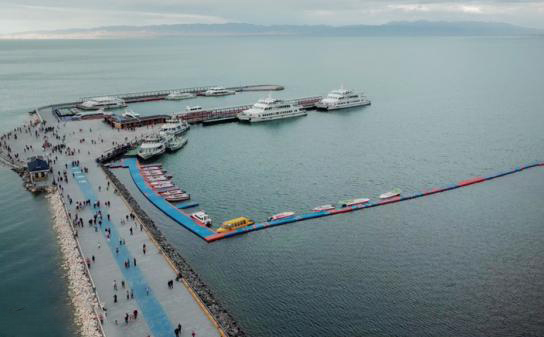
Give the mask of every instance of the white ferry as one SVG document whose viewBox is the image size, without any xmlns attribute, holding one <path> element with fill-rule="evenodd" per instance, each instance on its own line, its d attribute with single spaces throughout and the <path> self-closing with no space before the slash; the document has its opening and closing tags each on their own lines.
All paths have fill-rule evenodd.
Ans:
<svg viewBox="0 0 544 337">
<path fill-rule="evenodd" d="M 125 118 L 132 118 L 136 119 L 140 117 L 140 114 L 128 109 L 126 111 L 122 113 L 122 116 Z"/>
<path fill-rule="evenodd" d="M 111 109 L 123 108 L 127 106 L 124 100 L 120 98 L 114 97 L 104 96 L 106 97 L 98 97 L 90 99 L 78 105 L 78 108 L 85 110 Z"/>
<path fill-rule="evenodd" d="M 277 99 L 275 99 L 269 96 L 267 99 L 261 99 L 250 108 L 239 113 L 237 117 L 240 121 L 255 122 L 259 122 L 287 118 L 302 116 L 308 115 L 307 113 L 300 105 L 296 105 L 292 103 Z"/>
<path fill-rule="evenodd" d="M 328 95 L 317 103 L 316 104 L 316 108 L 329 111 L 329 110 L 333 110 L 352 107 L 359 106 L 364 106 L 372 104 L 364 95 L 363 93 L 356 93 L 351 90 L 346 89 L 342 88 L 336 90 L 332 90 Z"/>
<path fill-rule="evenodd" d="M 173 92 L 170 93 L 163 99 L 168 100 L 180 100 L 189 99 L 195 97 L 195 95 L 191 93 Z"/>
<path fill-rule="evenodd" d="M 164 141 L 159 137 L 149 137 L 143 142 L 138 151 L 138 155 L 141 159 L 146 160 L 158 156 L 162 154 L 166 151 L 166 147 Z"/>
<path fill-rule="evenodd" d="M 235 91 L 233 90 L 229 90 L 223 87 L 215 87 L 209 89 L 204 92 L 204 96 L 223 96 L 235 94 Z"/>
<path fill-rule="evenodd" d="M 174 152 L 180 149 L 186 145 L 188 141 L 189 140 L 185 137 L 171 136 L 165 140 L 166 149 L 170 152 Z"/>
<path fill-rule="evenodd" d="M 159 132 L 160 136 L 165 137 L 174 136 L 178 136 L 184 133 L 190 128 L 189 124 L 185 121 L 178 120 L 178 119 L 173 118 L 171 119 L 166 120 L 166 123 L 162 124 L 162 125 Z"/>
</svg>

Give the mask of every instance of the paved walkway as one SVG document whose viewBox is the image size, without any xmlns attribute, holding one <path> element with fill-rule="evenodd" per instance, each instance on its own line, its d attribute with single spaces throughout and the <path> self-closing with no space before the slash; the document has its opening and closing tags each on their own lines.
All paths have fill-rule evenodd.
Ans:
<svg viewBox="0 0 544 337">
<path fill-rule="evenodd" d="M 56 126 L 59 140 L 51 133 L 39 132 L 38 137 L 33 133 L 18 133 L 18 140 L 12 139 L 8 141 L 13 153 L 18 153 L 24 158 L 39 154 L 57 161 L 52 167 L 58 180 L 57 172 L 67 171 L 68 181 L 61 182 L 63 197 L 73 218 L 76 214 L 84 220 L 83 227 L 76 227 L 83 254 L 91 261 L 90 271 L 96 286 L 99 299 L 107 313 L 104 324 L 104 329 L 108 337 L 123 336 L 154 336 L 174 336 L 174 328 L 180 323 L 183 328 L 182 336 L 190 336 L 193 330 L 197 336 L 220 336 L 220 333 L 188 289 L 180 282 L 175 281 L 175 273 L 164 256 L 162 256 L 146 231 L 134 220 L 125 220 L 130 210 L 120 197 L 114 193 L 113 185 L 107 189 L 107 177 L 93 160 L 113 145 L 112 142 L 122 143 L 127 139 L 131 139 L 156 130 L 149 128 L 141 128 L 134 131 L 118 131 L 112 129 L 100 120 L 95 120 L 60 123 L 49 113 L 44 114 L 48 126 Z M 76 154 L 69 156 L 65 152 L 40 149 L 45 137 L 54 145 L 61 143 L 64 136 L 66 145 L 76 149 Z M 102 225 L 89 225 L 88 221 L 99 209 L 102 213 Z M 77 211 L 75 206 L 77 201 L 90 200 L 91 204 Z M 137 319 L 131 319 L 125 324 L 125 313 L 133 314 L 134 309 L 138 311 Z M 80 160 L 79 167 L 71 167 L 71 161 Z M 100 208 L 93 208 L 92 204 L 100 199 Z M 173 290 L 167 286 L 168 280 L 174 280 Z M 106 237 L 106 228 L 111 229 L 111 238 Z M 22 151 L 26 145 L 32 145 L 34 149 Z M 146 255 L 142 251 L 143 243 L 147 246 Z M 126 268 L 124 264 L 126 260 L 130 261 L 130 267 Z M 87 167 L 89 172 L 84 173 L 80 168 Z M 110 201 L 111 207 L 105 207 L 105 201 Z M 114 279 L 117 284 L 117 292 L 113 288 Z M 68 194 L 73 201 L 71 205 L 68 201 Z M 118 296 L 114 304 L 114 294 Z M 121 240 L 127 243 L 120 245 Z"/>
</svg>

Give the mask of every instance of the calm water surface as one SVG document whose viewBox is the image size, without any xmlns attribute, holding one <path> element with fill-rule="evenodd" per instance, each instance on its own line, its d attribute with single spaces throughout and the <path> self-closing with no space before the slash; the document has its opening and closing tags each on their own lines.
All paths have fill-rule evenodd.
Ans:
<svg viewBox="0 0 544 337">
<path fill-rule="evenodd" d="M 191 128 L 189 145 L 177 153 L 160 159 L 175 178 L 217 222 L 244 214 L 261 221 L 270 214 L 288 210 L 300 212 L 345 198 L 374 197 L 396 186 L 408 193 L 445 185 L 474 176 L 490 174 L 544 158 L 544 94 L 544 39 L 534 38 L 251 38 L 82 41 L 0 42 L 0 96 L 2 120 L 11 121 L 37 105 L 99 94 L 214 84 L 230 85 L 272 83 L 285 85 L 287 90 L 272 94 L 284 98 L 321 95 L 338 86 L 365 90 L 374 105 L 331 113 L 313 112 L 306 117 L 255 125 L 231 124 Z M 158 219 L 167 236 L 206 281 L 251 336 L 483 336 L 544 335 L 544 225 L 544 172 L 539 168 L 515 176 L 414 201 L 344 215 L 283 226 L 211 244 L 205 243 L 142 201 L 145 208 Z M 0 273 L 19 277 L 21 282 L 0 284 L 10 306 L 22 295 L 15 284 L 32 284 L 29 270 L 57 285 L 57 302 L 52 303 L 42 296 L 32 296 L 35 305 L 44 308 L 42 318 L 58 329 L 69 325 L 70 315 L 52 319 L 50 309 L 66 303 L 51 229 L 43 221 L 46 208 L 38 199 L 36 220 L 29 219 L 24 210 L 2 202 L 0 214 L 7 214 L 28 226 L 3 219 L 2 230 L 14 228 L 20 232 L 19 241 L 1 238 L 1 254 L 17 248 L 22 259 L 35 254 L 37 245 L 24 236 L 31 234 L 41 237 L 39 248 L 50 247 L 50 254 L 37 255 L 26 268 L 0 264 Z M 252 93 L 219 98 L 200 98 L 189 101 L 138 104 L 130 107 L 141 114 L 168 113 L 182 110 L 185 105 L 222 106 L 251 103 L 267 93 Z M 25 204 L 23 191 L 19 200 L 11 196 L 22 189 L 17 181 L 3 185 L 11 203 Z M 24 330 L 14 320 L 9 331 Z M 120 171 L 119 176 L 130 186 L 130 177 Z"/>
</svg>

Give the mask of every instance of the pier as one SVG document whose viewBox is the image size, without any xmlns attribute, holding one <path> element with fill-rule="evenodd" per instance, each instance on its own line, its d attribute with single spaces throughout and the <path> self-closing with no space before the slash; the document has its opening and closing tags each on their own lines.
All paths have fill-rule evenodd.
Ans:
<svg viewBox="0 0 544 337">
<path fill-rule="evenodd" d="M 49 163 L 54 184 L 49 191 L 64 208 L 65 220 L 71 224 L 63 233 L 70 233 L 62 242 L 76 237 L 83 263 L 88 271 L 87 276 L 97 299 L 96 304 L 87 301 L 87 292 L 78 278 L 70 278 L 70 293 L 74 302 L 91 308 L 92 316 L 74 313 L 79 323 L 96 322 L 97 328 L 90 328 L 90 324 L 81 324 L 83 336 L 173 336 L 178 324 L 182 326 L 182 336 L 190 336 L 193 330 L 199 336 L 244 336 L 243 332 L 217 300 L 212 297 L 206 286 L 195 273 L 171 247 L 146 217 L 134 216 L 135 208 L 120 197 L 120 192 L 99 162 L 106 161 L 123 153 L 126 143 L 135 143 L 149 134 L 158 131 L 158 126 L 130 130 L 122 129 L 113 133 L 111 127 L 99 120 L 87 120 L 76 123 L 60 122 L 50 106 L 36 112 L 32 121 L 2 136 L 0 150 L 2 157 L 14 167 L 23 165 L 27 157 L 42 155 Z M 78 264 L 68 266 L 71 275 L 82 266 Z M 42 148 L 46 139 L 52 146 Z M 63 249 L 63 254 L 68 254 L 69 250 Z M 166 286 L 172 279 L 172 286 Z M 65 261 L 75 261 L 72 257 Z"/>
<path fill-rule="evenodd" d="M 234 121 L 237 114 L 252 107 L 252 105 L 241 105 L 238 106 L 223 108 L 205 109 L 197 111 L 177 114 L 176 117 L 189 123 L 198 123 L 202 122 L 206 124 L 212 124 L 215 122 L 223 122 Z M 285 102 L 301 105 L 305 109 L 312 109 L 318 101 L 323 98 L 320 96 L 311 96 L 313 97 L 294 98 Z"/>
<path fill-rule="evenodd" d="M 204 92 L 216 86 L 201 86 L 199 87 L 169 89 L 152 91 L 129 93 L 109 95 L 102 95 L 104 96 L 120 98 L 124 100 L 127 103 L 145 102 L 150 101 L 161 100 L 172 93 L 191 93 L 197 95 L 203 95 Z M 285 89 L 280 85 L 269 85 L 265 84 L 263 85 L 249 85 L 229 87 L 225 88 L 228 90 L 232 90 L 238 92 L 261 91 L 277 91 Z M 82 97 L 80 103 L 98 96 L 93 96 L 91 97 Z"/>
</svg>

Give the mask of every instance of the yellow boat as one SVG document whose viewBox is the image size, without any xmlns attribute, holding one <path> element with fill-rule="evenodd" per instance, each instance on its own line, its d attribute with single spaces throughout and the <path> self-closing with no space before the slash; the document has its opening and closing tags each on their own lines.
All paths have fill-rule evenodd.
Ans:
<svg viewBox="0 0 544 337">
<path fill-rule="evenodd" d="M 223 222 L 223 223 L 220 228 L 216 229 L 218 233 L 222 233 L 234 230 L 248 226 L 254 224 L 254 221 L 246 217 L 239 217 L 234 219 Z"/>
</svg>

